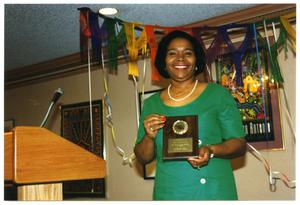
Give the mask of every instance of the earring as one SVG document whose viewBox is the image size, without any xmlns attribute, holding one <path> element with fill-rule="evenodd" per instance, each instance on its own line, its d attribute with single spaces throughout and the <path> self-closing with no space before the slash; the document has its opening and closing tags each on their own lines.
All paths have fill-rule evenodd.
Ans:
<svg viewBox="0 0 300 205">
<path fill-rule="evenodd" d="M 196 66 L 195 68 L 196 72 L 198 69 Z"/>
</svg>

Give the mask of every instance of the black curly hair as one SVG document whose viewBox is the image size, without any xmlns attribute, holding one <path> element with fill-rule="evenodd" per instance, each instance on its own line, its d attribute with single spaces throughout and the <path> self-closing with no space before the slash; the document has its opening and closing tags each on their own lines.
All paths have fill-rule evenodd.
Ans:
<svg viewBox="0 0 300 205">
<path fill-rule="evenodd" d="M 170 78 L 170 77 L 166 70 L 166 65 L 165 61 L 167 53 L 167 49 L 171 41 L 176 38 L 181 38 L 185 39 L 189 41 L 193 47 L 195 53 L 196 59 L 196 65 L 198 69 L 195 72 L 195 76 L 202 72 L 203 72 L 205 65 L 205 54 L 203 49 L 197 39 L 187 33 L 183 31 L 178 30 L 174 30 L 163 37 L 160 42 L 158 46 L 156 55 L 155 60 L 155 65 L 159 72 L 162 77 L 166 78 Z"/>
</svg>

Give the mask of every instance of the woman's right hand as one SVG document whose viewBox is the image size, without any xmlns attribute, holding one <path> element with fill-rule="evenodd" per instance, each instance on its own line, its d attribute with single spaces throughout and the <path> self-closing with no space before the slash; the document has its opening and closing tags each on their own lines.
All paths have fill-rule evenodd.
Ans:
<svg viewBox="0 0 300 205">
<path fill-rule="evenodd" d="M 144 127 L 146 136 L 147 136 L 153 139 L 156 137 L 158 130 L 164 126 L 165 125 L 166 117 L 162 115 L 155 114 L 151 114 L 147 116 L 146 116 L 144 120 Z"/>
</svg>

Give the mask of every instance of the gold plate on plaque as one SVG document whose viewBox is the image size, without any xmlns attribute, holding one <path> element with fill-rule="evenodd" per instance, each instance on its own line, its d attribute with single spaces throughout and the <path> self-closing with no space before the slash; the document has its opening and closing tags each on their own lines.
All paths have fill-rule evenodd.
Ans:
<svg viewBox="0 0 300 205">
<path fill-rule="evenodd" d="M 188 123 L 186 121 L 182 120 L 178 120 L 174 122 L 172 128 L 174 133 L 181 135 L 185 134 L 188 130 Z"/>
</svg>

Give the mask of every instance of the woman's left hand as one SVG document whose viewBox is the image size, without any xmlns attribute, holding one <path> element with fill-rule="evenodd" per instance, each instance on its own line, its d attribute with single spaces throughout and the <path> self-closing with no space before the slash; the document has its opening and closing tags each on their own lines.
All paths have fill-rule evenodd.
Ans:
<svg viewBox="0 0 300 205">
<path fill-rule="evenodd" d="M 210 156 L 210 150 L 208 146 L 203 146 L 199 148 L 199 156 L 197 157 L 190 157 L 187 159 L 191 165 L 195 168 L 199 168 L 205 165 L 209 162 Z"/>
</svg>

